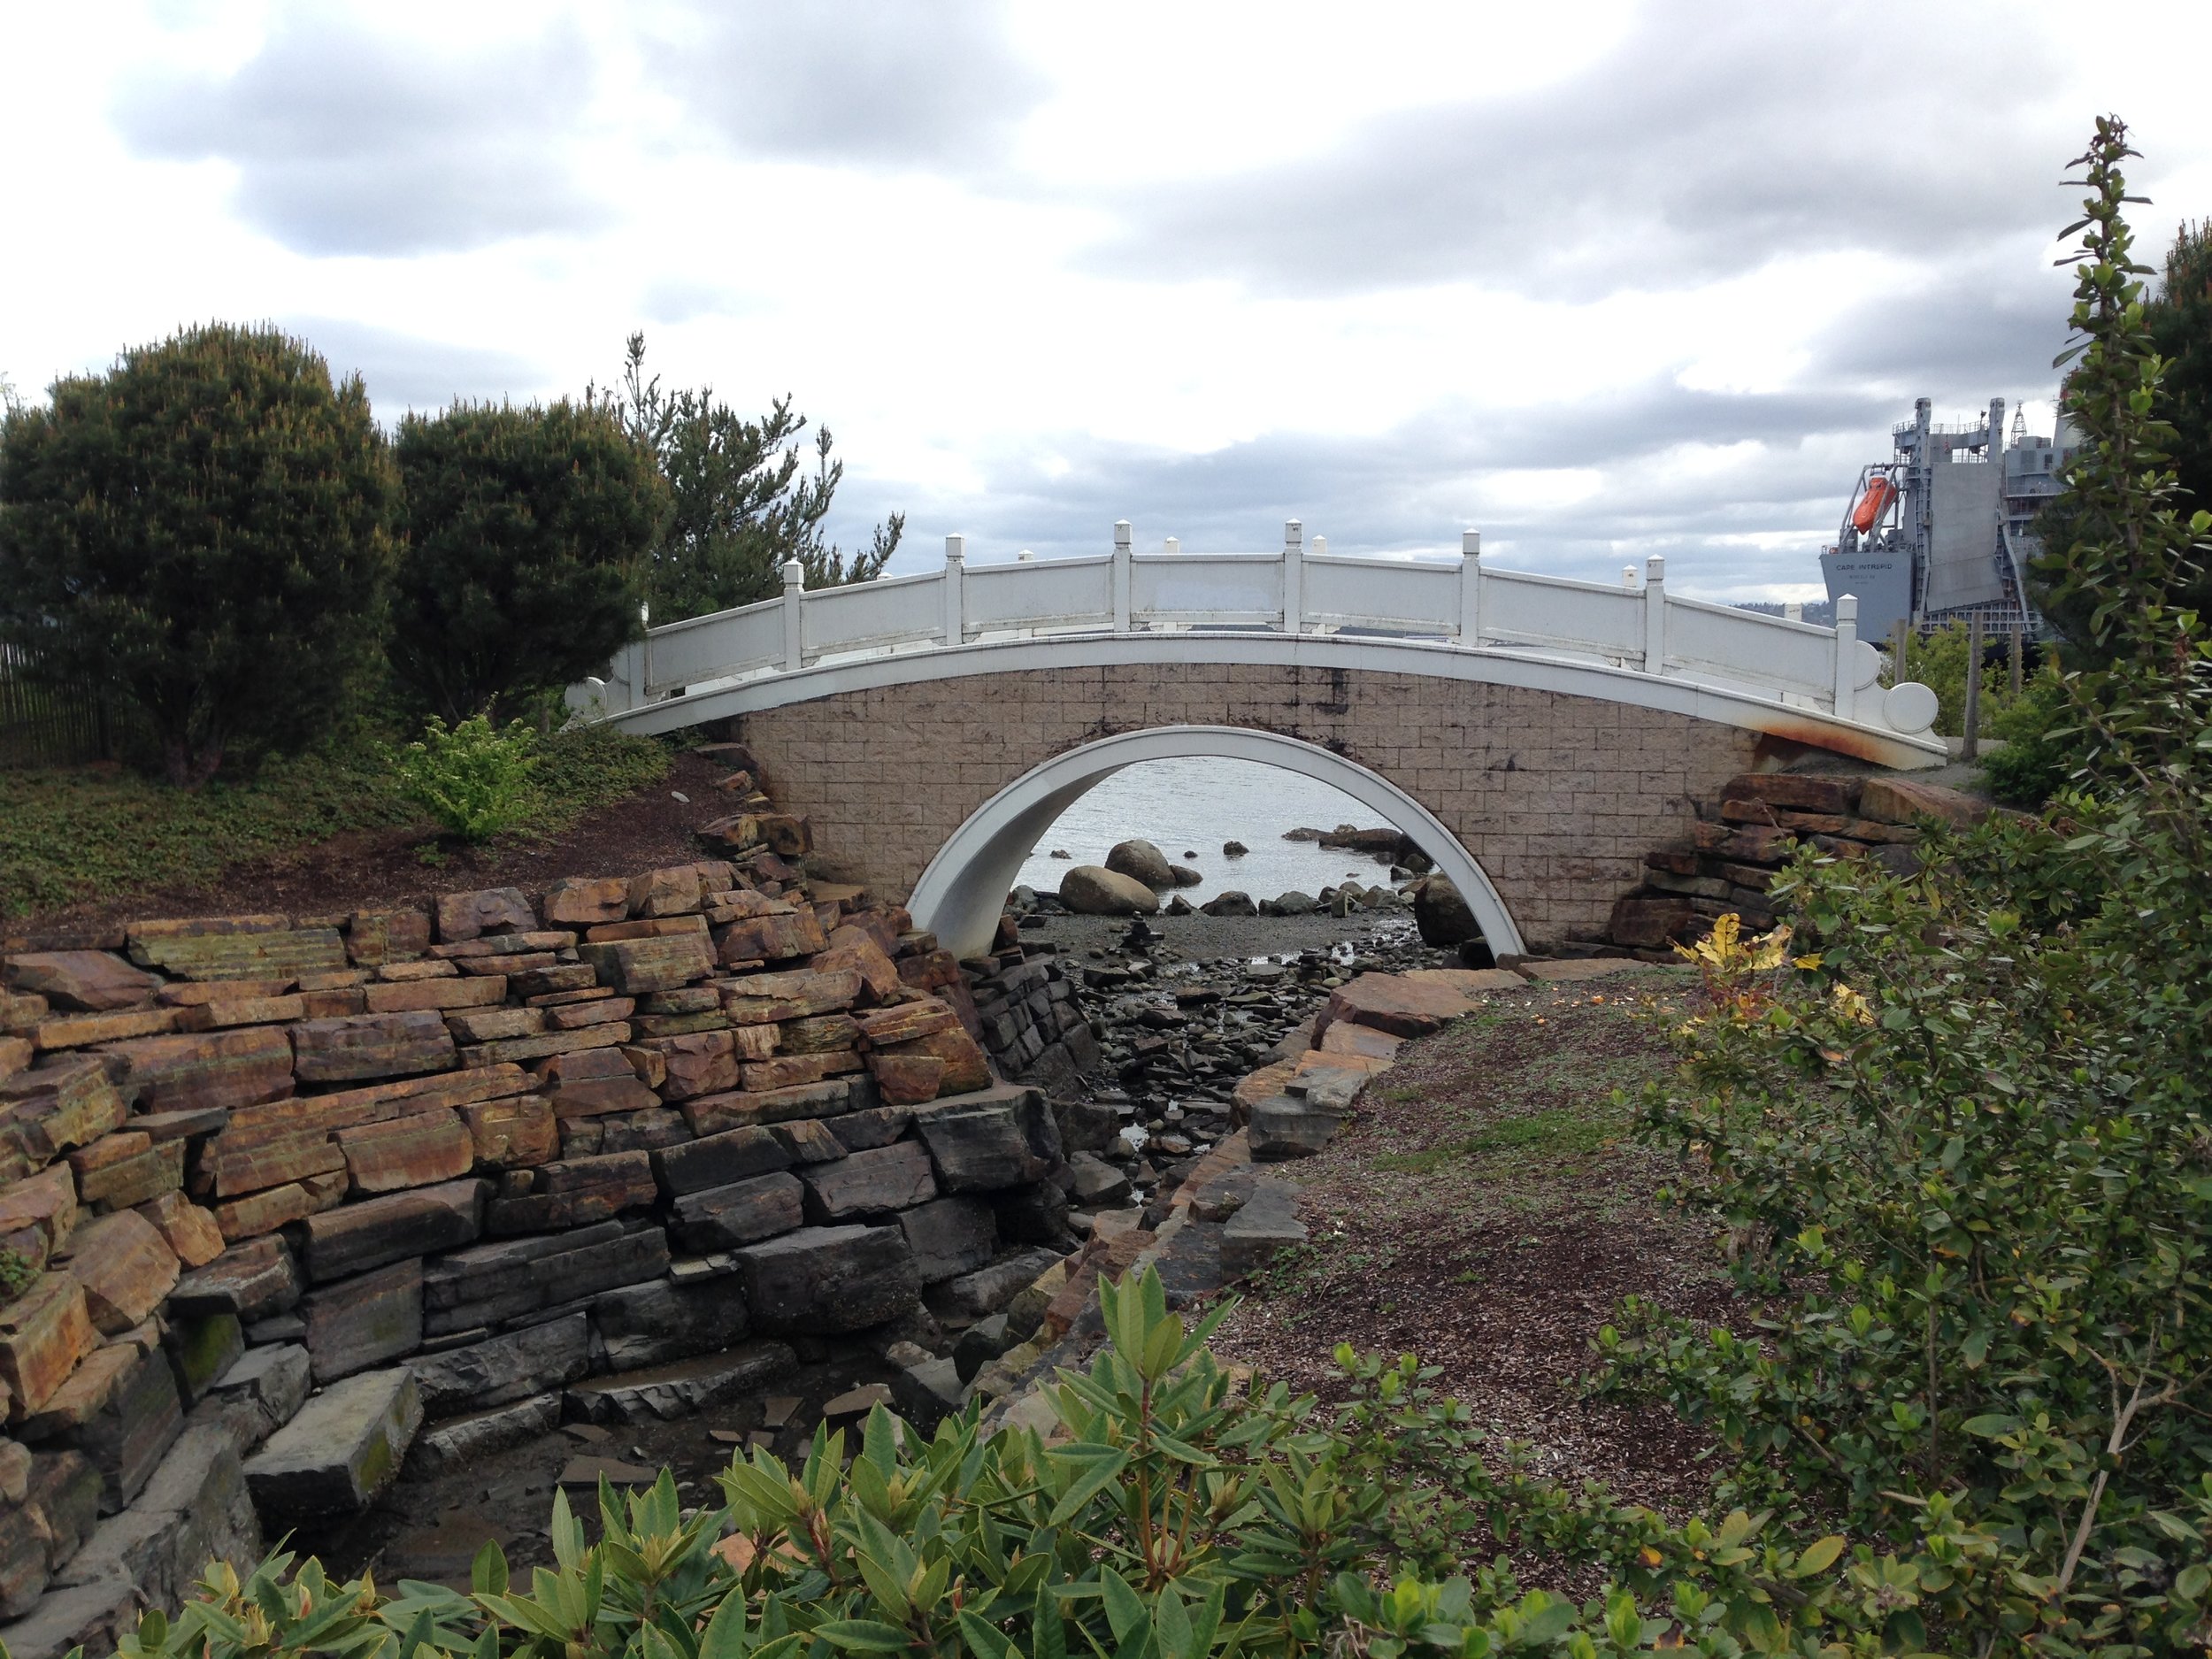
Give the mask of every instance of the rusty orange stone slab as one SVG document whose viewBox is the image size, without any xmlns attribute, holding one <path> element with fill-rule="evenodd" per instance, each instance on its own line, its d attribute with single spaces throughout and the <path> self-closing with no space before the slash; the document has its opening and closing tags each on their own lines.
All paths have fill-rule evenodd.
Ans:
<svg viewBox="0 0 2212 1659">
<path fill-rule="evenodd" d="M 969 1093 L 990 1087 L 995 1080 L 985 1051 L 967 1032 L 956 1025 L 887 1048 L 886 1052 L 902 1056 L 930 1056 L 943 1061 L 945 1068 L 940 1085 L 940 1095 Z"/>
<path fill-rule="evenodd" d="M 188 1031 L 201 1031 L 295 1021 L 307 1017 L 306 998 L 298 995 L 276 995 L 204 1001 L 177 1009 L 177 1029 Z"/>
<path fill-rule="evenodd" d="M 109 952 L 94 949 L 21 953 L 9 958 L 4 968 L 8 984 L 17 991 L 44 995 L 54 1009 L 85 1013 L 113 1012 L 140 1007 L 152 1001 L 163 985 L 161 979 Z"/>
<path fill-rule="evenodd" d="M 472 892 L 440 895 L 435 902 L 437 937 L 444 942 L 472 941 L 484 934 L 528 932 L 535 929 L 539 923 L 527 900 L 518 888 L 507 887 Z"/>
<path fill-rule="evenodd" d="M 116 1044 L 106 1051 L 126 1061 L 125 1093 L 134 1096 L 142 1111 L 167 1111 L 213 1107 L 234 1109 L 289 1096 L 294 1089 L 292 1046 L 284 1031 L 272 1027 L 248 1027 L 229 1031 L 144 1038 Z"/>
<path fill-rule="evenodd" d="M 0 1377 L 23 1413 L 42 1409 L 82 1360 L 99 1345 L 99 1334 L 89 1316 L 82 1284 L 69 1272 L 50 1271 L 42 1274 L 21 1294 L 0 1310 Z"/>
<path fill-rule="evenodd" d="M 456 1061 L 455 1046 L 442 1017 L 432 1011 L 409 1011 L 303 1021 L 290 1027 L 297 1078 L 303 1082 L 331 1082 L 395 1077 L 450 1069 Z"/>
<path fill-rule="evenodd" d="M 66 1164 L 55 1164 L 34 1176 L 16 1181 L 0 1192 L 0 1234 L 12 1234 L 27 1229 L 35 1231 L 43 1240 L 48 1252 L 61 1248 L 78 1223 L 79 1203 L 73 1175 Z"/>
<path fill-rule="evenodd" d="M 180 1010 L 171 1008 L 150 1008 L 111 1013 L 68 1015 L 47 1019 L 37 1025 L 33 1032 L 34 1045 L 42 1051 L 67 1049 L 171 1032 L 179 1028 Z"/>
<path fill-rule="evenodd" d="M 158 968 L 174 976 L 192 979 L 255 979 L 345 969 L 349 964 L 343 942 L 334 927 L 293 928 L 283 916 L 240 917 L 134 922 L 127 932 L 127 949 L 131 960 L 142 966 Z"/>
<path fill-rule="evenodd" d="M 395 981 L 383 980 L 364 987 L 364 1006 L 370 1014 L 495 1007 L 504 1000 L 508 983 L 505 976 L 464 977 L 449 964 L 440 964 L 451 977 L 425 976 Z"/>
<path fill-rule="evenodd" d="M 718 937 L 719 959 L 726 964 L 786 961 L 822 952 L 830 946 L 818 920 L 810 910 L 795 909 L 787 913 L 764 915 L 732 922 L 720 931 Z"/>
<path fill-rule="evenodd" d="M 1363 1056 L 1388 1061 L 1394 1058 L 1396 1050 L 1408 1039 L 1370 1027 L 1340 1021 L 1332 1025 L 1323 1035 L 1319 1047 L 1322 1051 L 1337 1055 Z"/>
<path fill-rule="evenodd" d="M 186 1144 L 177 1139 L 156 1144 L 150 1136 L 141 1134 L 108 1137 L 115 1142 L 142 1141 L 137 1149 L 78 1174 L 80 1198 L 83 1204 L 104 1211 L 135 1206 L 165 1193 L 174 1193 L 182 1187 Z"/>
<path fill-rule="evenodd" d="M 716 965 L 708 937 L 698 931 L 579 945 L 578 957 L 595 970 L 599 983 L 628 996 L 668 990 L 709 977 Z"/>
<path fill-rule="evenodd" d="M 787 1022 L 778 1028 L 780 1033 L 776 1052 L 793 1055 L 836 1051 L 857 1047 L 861 1026 L 851 1016 L 841 1013 L 809 1017 Z"/>
<path fill-rule="evenodd" d="M 44 1164 L 96 1140 L 121 1125 L 128 1110 L 122 1095 L 110 1080 L 104 1063 L 96 1056 L 69 1055 L 0 1079 L 0 1119 L 20 1141 L 24 1152 L 34 1164 Z"/>
<path fill-rule="evenodd" d="M 538 1087 L 536 1079 L 517 1064 L 503 1064 L 404 1079 L 303 1099 L 296 1099 L 243 1109 L 231 1115 L 227 1138 L 231 1145 L 242 1146 L 257 1141 L 313 1131 L 326 1131 L 414 1115 L 435 1107 L 452 1107 L 527 1093 Z"/>
<path fill-rule="evenodd" d="M 211 1002 L 227 1002 L 282 996 L 298 988 L 296 979 L 288 977 L 257 980 L 190 981 L 164 985 L 156 1000 L 165 1005 L 183 1008 Z"/>
<path fill-rule="evenodd" d="M 355 1194 L 386 1193 L 448 1181 L 467 1174 L 474 1163 L 474 1146 L 467 1128 L 454 1110 L 442 1109 L 419 1116 L 341 1130 L 336 1133 Z"/>
<path fill-rule="evenodd" d="M 226 1200 L 344 1168 L 343 1156 L 321 1126 L 306 1125 L 283 1135 L 242 1138 L 228 1130 L 215 1139 L 203 1154 L 199 1167 L 209 1192 Z"/>
<path fill-rule="evenodd" d="M 539 1094 L 468 1105 L 459 1109 L 478 1163 L 509 1168 L 534 1167 L 554 1160 L 559 1150 L 558 1125 L 551 1102 Z"/>
<path fill-rule="evenodd" d="M 137 1206 L 137 1212 L 153 1225 L 186 1268 L 196 1268 L 214 1260 L 225 1248 L 223 1236 L 212 1213 L 186 1198 L 180 1191 L 166 1192 Z"/>
<path fill-rule="evenodd" d="M 947 1068 L 944 1060 L 931 1055 L 877 1052 L 868 1056 L 868 1063 L 884 1104 L 895 1106 L 921 1104 L 938 1097 Z"/>
<path fill-rule="evenodd" d="M 346 926 L 346 946 L 349 959 L 357 966 L 379 966 L 419 957 L 429 948 L 431 926 L 427 914 L 419 910 L 356 910 Z"/>
<path fill-rule="evenodd" d="M 1342 1019 L 1403 1037 L 1418 1037 L 1434 1032 L 1451 1020 L 1467 1016 L 1482 1005 L 1480 997 L 1452 985 L 1407 976 L 1372 972 L 1362 974 L 1333 992 L 1317 1024 L 1317 1036 L 1325 1037 L 1329 1026 Z"/>
<path fill-rule="evenodd" d="M 832 1076 L 861 1071 L 864 1064 L 859 1054 L 849 1050 L 812 1055 L 772 1057 L 769 1060 L 746 1063 L 740 1069 L 742 1088 L 747 1093 L 763 1093 L 818 1082 Z"/>
<path fill-rule="evenodd" d="M 869 1000 L 880 1002 L 902 989 L 904 983 L 893 959 L 870 941 L 864 940 L 824 950 L 809 959 L 809 966 L 818 972 L 849 971 L 858 972 Z"/>
<path fill-rule="evenodd" d="M 629 883 L 621 877 L 587 878 L 572 877 L 557 880 L 547 889 L 542 902 L 543 919 L 549 926 L 584 927 L 626 919 L 629 910 Z"/>
<path fill-rule="evenodd" d="M 133 1210 L 91 1219 L 80 1227 L 71 1240 L 66 1270 L 83 1286 L 88 1313 L 103 1334 L 121 1335 L 149 1317 L 174 1286 L 180 1275 L 179 1260 L 157 1227 Z"/>
<path fill-rule="evenodd" d="M 952 1009 L 938 998 L 930 997 L 866 1012 L 857 1017 L 860 1028 L 872 1044 L 883 1048 L 950 1028 L 959 1022 Z"/>
</svg>

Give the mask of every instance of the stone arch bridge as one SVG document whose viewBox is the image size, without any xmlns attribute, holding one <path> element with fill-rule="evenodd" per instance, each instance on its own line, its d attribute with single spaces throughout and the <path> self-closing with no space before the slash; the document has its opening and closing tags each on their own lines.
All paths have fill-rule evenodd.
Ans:
<svg viewBox="0 0 2212 1659">
<path fill-rule="evenodd" d="M 1659 558 L 1617 588 L 1487 568 L 1471 531 L 1458 561 L 1341 557 L 1306 549 L 1294 520 L 1277 554 L 1134 555 L 1124 523 L 1110 556 L 969 566 L 952 536 L 942 571 L 808 593 L 792 564 L 781 598 L 653 629 L 598 679 L 571 691 L 579 712 L 649 733 L 733 718 L 771 773 L 780 809 L 809 818 L 817 845 L 879 890 L 906 895 L 918 923 L 964 955 L 984 949 L 1022 859 L 1064 808 L 1123 765 L 1177 756 L 1225 756 L 1277 764 L 1343 788 L 1405 833 L 1460 886 L 1494 950 L 1521 950 L 1601 929 L 1613 899 L 1637 881 L 1642 853 L 1687 828 L 1694 801 L 1732 777 L 1822 750 L 1895 769 L 1940 764 L 1933 694 L 1917 685 L 1878 688 L 1879 657 L 1855 635 L 1854 602 L 1842 599 L 1833 630 L 1671 595 Z"/>
</svg>

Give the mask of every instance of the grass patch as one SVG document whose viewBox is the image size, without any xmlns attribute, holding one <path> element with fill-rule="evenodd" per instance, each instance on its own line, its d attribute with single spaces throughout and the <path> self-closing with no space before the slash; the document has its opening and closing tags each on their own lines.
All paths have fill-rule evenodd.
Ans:
<svg viewBox="0 0 2212 1659">
<path fill-rule="evenodd" d="M 300 851 L 347 832 L 431 826 L 402 795 L 383 746 L 367 739 L 267 763 L 250 780 L 214 781 L 198 792 L 183 792 L 133 773 L 107 767 L 0 771 L 0 915 L 15 918 L 73 904 L 108 901 L 143 889 L 209 883 L 242 862 Z M 668 769 L 670 751 L 657 741 L 596 728 L 550 737 L 544 745 L 531 811 L 514 834 L 541 836 L 561 833 L 588 810 L 656 781 Z"/>
<path fill-rule="evenodd" d="M 1619 1138 L 1620 1125 L 1609 1118 L 1564 1109 L 1553 1109 L 1495 1121 L 1474 1134 L 1416 1152 L 1376 1154 L 1369 1162 L 1374 1170 L 1427 1175 L 1459 1161 L 1475 1161 L 1506 1153 L 1546 1161 L 1578 1161 L 1599 1152 Z"/>
</svg>

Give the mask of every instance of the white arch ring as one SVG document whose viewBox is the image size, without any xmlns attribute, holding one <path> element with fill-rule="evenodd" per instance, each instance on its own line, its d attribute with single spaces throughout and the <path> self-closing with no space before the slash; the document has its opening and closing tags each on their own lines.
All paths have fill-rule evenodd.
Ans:
<svg viewBox="0 0 2212 1659">
<path fill-rule="evenodd" d="M 1494 953 L 1521 953 L 1525 945 L 1506 906 L 1480 865 L 1432 812 L 1381 776 L 1313 743 L 1263 731 L 1217 726 L 1182 726 L 1148 729 L 1101 739 L 1060 754 L 1002 787 L 965 820 L 933 856 L 915 886 L 909 904 L 917 927 L 936 933 L 941 945 L 964 958 L 987 953 L 1008 895 L 1027 855 L 1062 811 L 1104 779 L 1128 765 L 1148 761 L 1187 757 L 1235 758 L 1277 765 L 1332 785 L 1379 814 L 1411 839 L 1459 891 Z"/>
</svg>

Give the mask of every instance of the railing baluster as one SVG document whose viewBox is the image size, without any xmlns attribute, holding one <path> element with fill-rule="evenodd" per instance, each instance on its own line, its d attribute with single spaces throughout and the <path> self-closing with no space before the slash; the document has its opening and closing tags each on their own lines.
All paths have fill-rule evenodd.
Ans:
<svg viewBox="0 0 2212 1659">
<path fill-rule="evenodd" d="M 1481 595 L 1482 575 L 1479 530 L 1469 528 L 1463 531 L 1461 564 L 1459 569 L 1459 601 L 1458 639 L 1461 645 L 1472 649 L 1481 645 Z"/>
<path fill-rule="evenodd" d="M 1132 526 L 1129 520 L 1116 521 L 1112 568 L 1113 627 L 1116 634 L 1126 634 L 1132 629 Z"/>
<path fill-rule="evenodd" d="M 941 630 L 941 643 L 948 647 L 957 647 L 964 642 L 964 535 L 952 533 L 946 537 L 945 566 L 942 577 L 942 621 Z"/>
<path fill-rule="evenodd" d="M 783 581 L 782 611 L 786 672 L 797 672 L 804 666 L 803 618 L 804 594 L 804 568 L 798 560 L 790 560 L 780 566 Z"/>
<path fill-rule="evenodd" d="M 1664 581 L 1664 558 L 1660 556 L 1652 556 L 1647 560 L 1644 661 L 1644 672 L 1655 675 L 1664 674 L 1666 654 L 1666 622 Z"/>
<path fill-rule="evenodd" d="M 1292 519 L 1286 522 L 1283 562 L 1283 609 L 1282 627 L 1286 633 L 1296 634 L 1303 632 L 1304 621 L 1302 604 L 1302 527 L 1301 520 Z"/>
<path fill-rule="evenodd" d="M 1839 719 L 1853 720 L 1856 692 L 1857 601 L 1855 595 L 1839 595 L 1835 602 L 1835 625 L 1832 643 L 1832 711 Z"/>
</svg>

